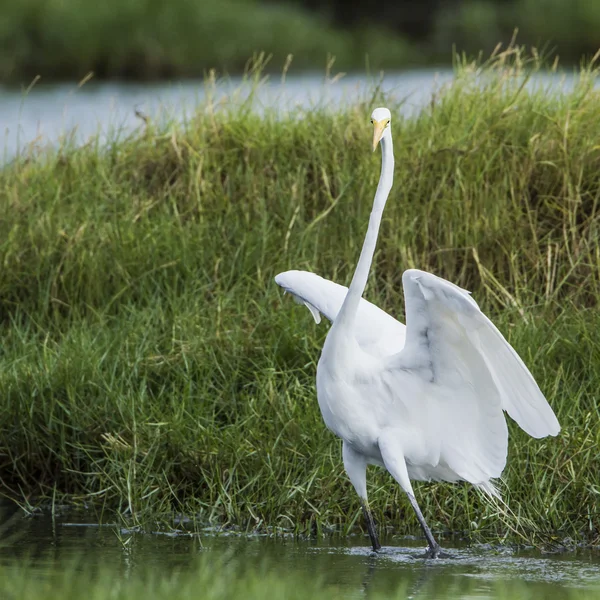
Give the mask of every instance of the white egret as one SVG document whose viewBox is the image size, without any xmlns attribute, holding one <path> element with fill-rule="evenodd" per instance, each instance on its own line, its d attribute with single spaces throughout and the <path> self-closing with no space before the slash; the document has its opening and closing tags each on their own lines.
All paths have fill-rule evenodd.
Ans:
<svg viewBox="0 0 600 600">
<path fill-rule="evenodd" d="M 366 471 L 368 463 L 384 467 L 406 492 L 426 538 L 430 558 L 439 556 L 440 548 L 426 522 L 414 496 L 411 480 L 456 482 L 467 481 L 491 495 L 499 494 L 491 480 L 500 476 L 506 464 L 508 436 L 504 410 L 530 435 L 536 438 L 559 434 L 560 425 L 526 365 L 466 291 L 440 277 L 414 269 L 406 270 L 402 277 L 406 308 L 406 327 L 378 308 L 362 299 L 375 249 L 383 210 L 392 186 L 394 165 L 390 111 L 379 107 L 371 114 L 374 127 L 373 149 L 382 144 L 382 168 L 367 231 L 360 256 L 349 290 L 310 273 L 290 271 L 277 275 L 276 282 L 308 306 L 318 323 L 321 312 L 332 321 L 317 368 L 317 396 L 325 425 L 343 441 L 343 461 L 346 472 L 360 498 L 374 551 L 381 549 L 367 498 Z"/>
</svg>

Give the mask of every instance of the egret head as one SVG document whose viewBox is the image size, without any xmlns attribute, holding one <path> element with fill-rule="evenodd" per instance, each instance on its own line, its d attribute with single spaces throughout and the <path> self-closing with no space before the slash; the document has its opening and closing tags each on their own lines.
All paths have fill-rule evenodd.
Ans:
<svg viewBox="0 0 600 600">
<path fill-rule="evenodd" d="M 375 151 L 380 141 L 386 133 L 389 135 L 391 118 L 391 112 L 386 108 L 381 107 L 374 109 L 371 115 L 371 122 L 374 126 L 373 145 L 373 151 Z"/>
</svg>

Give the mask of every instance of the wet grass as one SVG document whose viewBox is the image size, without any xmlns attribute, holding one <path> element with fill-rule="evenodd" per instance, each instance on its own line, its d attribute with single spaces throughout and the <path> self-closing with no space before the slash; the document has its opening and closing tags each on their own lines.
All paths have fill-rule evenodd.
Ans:
<svg viewBox="0 0 600 600">
<path fill-rule="evenodd" d="M 248 529 L 283 528 L 298 533 L 356 530 L 361 524 L 359 502 L 343 472 L 339 441 L 324 429 L 316 401 L 313 376 L 327 327 L 314 325 L 308 312 L 283 297 L 272 276 L 287 268 L 309 269 L 347 284 L 360 250 L 379 170 L 379 156 L 369 153 L 369 115 L 373 105 L 387 102 L 398 116 L 394 99 L 383 99 L 375 92 L 341 113 L 321 107 L 282 115 L 255 112 L 251 103 L 201 107 L 187 125 L 156 129 L 151 123 L 138 135 L 103 148 L 93 144 L 31 159 L 26 157 L 0 172 L 0 309 L 3 344 L 0 350 L 0 480 L 2 492 L 17 499 L 27 508 L 64 500 L 119 512 L 135 524 L 173 513 Z M 519 55 L 509 51 L 489 62 L 482 72 L 469 63 L 458 67 L 457 79 L 413 120 L 393 119 L 397 171 L 366 296 L 402 319 L 401 273 L 409 266 L 430 270 L 469 289 L 530 366 L 564 427 L 558 439 L 533 440 L 510 423 L 509 460 L 501 489 L 516 517 L 502 516 L 466 485 L 416 485 L 417 495 L 433 530 L 487 539 L 526 540 L 549 546 L 598 540 L 600 416 L 596 395 L 600 377 L 599 253 L 600 97 L 586 71 L 572 91 L 562 94 L 523 87 Z M 416 531 L 416 522 L 404 495 L 387 475 L 375 469 L 370 474 L 370 498 L 378 520 L 403 533 Z"/>
</svg>

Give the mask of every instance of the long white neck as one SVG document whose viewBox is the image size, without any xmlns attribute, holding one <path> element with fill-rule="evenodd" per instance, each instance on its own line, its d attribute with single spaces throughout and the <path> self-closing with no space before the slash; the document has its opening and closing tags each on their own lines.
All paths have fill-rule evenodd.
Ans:
<svg viewBox="0 0 600 600">
<path fill-rule="evenodd" d="M 367 231 L 357 266 L 347 295 L 334 324 L 335 329 L 351 330 L 354 324 L 360 300 L 365 289 L 376 246 L 383 211 L 393 183 L 394 159 L 391 132 L 389 128 L 385 132 L 380 143 L 382 150 L 382 161 L 381 172 Z"/>
</svg>

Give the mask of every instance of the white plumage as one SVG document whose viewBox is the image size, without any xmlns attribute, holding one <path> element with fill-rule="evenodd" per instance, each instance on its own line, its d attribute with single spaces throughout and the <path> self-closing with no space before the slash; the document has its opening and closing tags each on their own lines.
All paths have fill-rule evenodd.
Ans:
<svg viewBox="0 0 600 600">
<path fill-rule="evenodd" d="M 529 434 L 537 438 L 558 434 L 560 425 L 527 367 L 491 321 L 483 314 L 468 292 L 432 274 L 413 269 L 403 272 L 407 327 L 362 297 L 375 247 L 382 212 L 392 184 L 393 158 L 389 111 L 377 108 L 371 117 L 375 126 L 374 146 L 381 140 L 383 161 L 381 175 L 360 260 L 349 289 L 308 272 L 290 271 L 277 275 L 276 282 L 310 310 L 318 324 L 322 313 L 332 322 L 317 369 L 317 396 L 326 426 L 343 440 L 344 467 L 361 499 L 374 550 L 380 548 L 366 495 L 366 465 L 377 464 L 387 469 L 407 493 L 427 538 L 430 556 L 435 557 L 441 552 L 417 505 L 410 480 L 467 481 L 491 494 L 498 494 L 491 480 L 500 476 L 506 464 L 508 436 L 504 410 Z"/>
<path fill-rule="evenodd" d="M 330 322 L 334 321 L 342 305 L 347 293 L 348 288 L 306 271 L 291 270 L 279 274 L 274 278 L 277 284 L 293 296 L 296 302 L 303 304 L 308 308 L 317 324 L 321 321 L 320 314 L 324 315 Z M 363 350 L 377 357 L 383 357 L 400 351 L 404 345 L 406 327 L 387 313 L 375 305 L 361 298 L 359 305 L 359 312 L 354 333 L 356 340 Z"/>
</svg>

